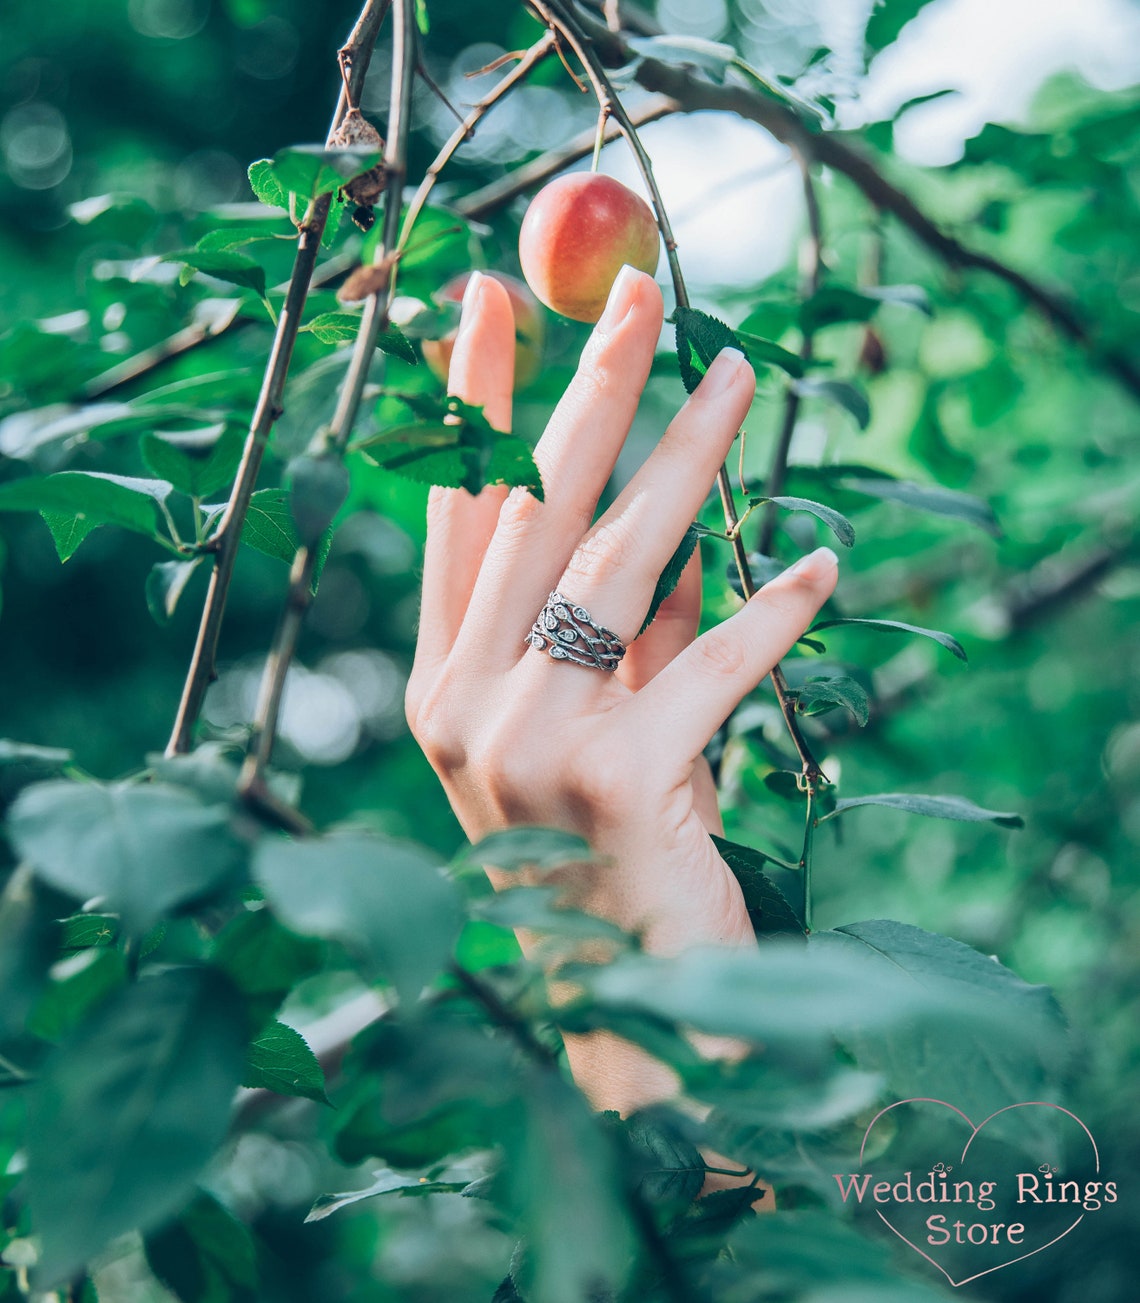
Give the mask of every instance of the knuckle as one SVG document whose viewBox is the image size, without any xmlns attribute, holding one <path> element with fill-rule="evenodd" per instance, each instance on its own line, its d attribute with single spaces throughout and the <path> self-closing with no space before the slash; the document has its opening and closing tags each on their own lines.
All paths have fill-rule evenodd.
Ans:
<svg viewBox="0 0 1140 1303">
<path fill-rule="evenodd" d="M 567 572 L 577 578 L 592 581 L 596 581 L 623 570 L 635 562 L 637 549 L 629 527 L 619 518 L 611 522 L 595 527 L 582 538 L 567 567 Z"/>
<path fill-rule="evenodd" d="M 405 696 L 405 713 L 410 731 L 436 772 L 442 774 L 453 773 L 464 767 L 468 760 L 467 749 L 461 730 L 457 725 L 453 695 L 441 687 L 438 681 L 429 688 L 424 688 L 414 675 L 409 681 Z"/>
<path fill-rule="evenodd" d="M 735 677 L 743 673 L 748 667 L 748 658 L 744 644 L 738 639 L 722 631 L 714 631 L 699 639 L 695 646 L 698 658 L 698 669 L 710 675 Z"/>
</svg>

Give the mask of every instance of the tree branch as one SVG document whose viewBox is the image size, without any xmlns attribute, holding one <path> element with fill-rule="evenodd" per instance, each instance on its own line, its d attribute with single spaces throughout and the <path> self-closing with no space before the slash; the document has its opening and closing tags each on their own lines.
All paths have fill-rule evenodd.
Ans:
<svg viewBox="0 0 1140 1303">
<path fill-rule="evenodd" d="M 395 54 L 392 77 L 392 94 L 384 164 L 387 180 L 382 238 L 374 262 L 387 270 L 387 281 L 368 297 L 345 380 L 329 428 L 321 434 L 322 452 L 342 457 L 357 417 L 379 335 L 386 326 L 398 275 L 399 255 L 443 167 L 488 111 L 522 81 L 533 67 L 554 49 L 556 39 L 549 33 L 536 43 L 476 106 L 444 145 L 424 176 L 401 227 L 401 212 L 411 108 L 412 72 L 417 64 L 416 30 L 409 0 L 396 0 L 394 18 Z M 300 547 L 294 558 L 285 610 L 263 676 L 249 750 L 238 783 L 244 798 L 280 822 L 289 812 L 273 802 L 264 776 L 276 738 L 277 722 L 285 681 L 311 599 L 317 545 Z"/>
<path fill-rule="evenodd" d="M 313 276 L 332 197 L 330 193 L 314 201 L 301 226 L 294 266 L 241 460 L 222 519 L 210 542 L 216 556 L 197 637 L 172 734 L 165 753 L 173 755 L 188 751 L 208 685 L 216 676 L 215 660 L 221 625 L 245 519 L 272 427 L 281 412 L 285 384 L 308 290 Z M 352 33 L 339 55 L 344 80 L 329 135 L 331 140 L 352 102 L 358 98 L 389 0 L 367 0 Z"/>
<path fill-rule="evenodd" d="M 686 112 L 702 110 L 732 112 L 765 128 L 777 140 L 800 151 L 806 159 L 826 166 L 847 177 L 875 206 L 890 214 L 951 268 L 981 270 L 1005 282 L 1053 323 L 1055 327 L 1121 383 L 1135 397 L 1140 399 L 1140 363 L 1117 348 L 1100 344 L 1074 305 L 1062 294 L 1048 288 L 994 256 L 970 247 L 943 230 L 904 192 L 883 176 L 874 162 L 833 133 L 813 132 L 787 107 L 744 86 L 712 84 L 681 67 L 637 55 L 622 39 L 601 23 L 584 16 L 580 20 L 583 31 L 603 65 L 614 67 L 636 64 L 633 77 L 645 89 L 671 97 Z"/>
</svg>

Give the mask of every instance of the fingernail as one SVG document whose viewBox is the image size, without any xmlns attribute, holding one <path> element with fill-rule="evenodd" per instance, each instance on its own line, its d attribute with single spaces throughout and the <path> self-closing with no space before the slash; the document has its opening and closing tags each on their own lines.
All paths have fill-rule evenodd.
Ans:
<svg viewBox="0 0 1140 1303">
<path fill-rule="evenodd" d="M 640 274 L 629 264 L 624 264 L 613 284 L 604 310 L 596 328 L 604 332 L 611 332 L 628 315 L 635 301 Z"/>
<path fill-rule="evenodd" d="M 737 348 L 726 347 L 716 356 L 700 383 L 696 392 L 704 399 L 718 397 L 731 387 L 745 358 L 743 353 Z"/>
<path fill-rule="evenodd" d="M 459 327 L 455 340 L 456 345 L 472 328 L 477 315 L 478 299 L 488 278 L 478 271 L 474 271 L 469 279 L 463 295 Z"/>
<path fill-rule="evenodd" d="M 824 546 L 801 558 L 784 572 L 787 576 L 793 574 L 813 579 L 821 579 L 838 567 L 838 557 L 831 548 Z"/>
</svg>

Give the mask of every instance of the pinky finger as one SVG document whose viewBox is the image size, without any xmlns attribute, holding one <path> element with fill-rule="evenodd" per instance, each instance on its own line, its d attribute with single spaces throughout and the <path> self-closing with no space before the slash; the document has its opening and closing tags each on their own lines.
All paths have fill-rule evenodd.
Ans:
<svg viewBox="0 0 1140 1303">
<path fill-rule="evenodd" d="M 744 696 L 757 686 L 800 637 L 834 589 L 837 577 L 837 558 L 828 548 L 819 548 L 765 586 L 740 611 L 690 644 L 621 708 L 631 721 L 643 755 L 667 755 L 686 765 L 694 760 Z"/>
</svg>

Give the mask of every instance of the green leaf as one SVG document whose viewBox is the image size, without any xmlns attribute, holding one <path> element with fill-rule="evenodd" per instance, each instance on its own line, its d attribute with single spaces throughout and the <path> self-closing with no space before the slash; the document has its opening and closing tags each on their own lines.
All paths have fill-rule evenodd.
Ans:
<svg viewBox="0 0 1140 1303">
<path fill-rule="evenodd" d="M 329 527 L 348 496 L 350 485 L 349 472 L 341 457 L 330 451 L 313 455 L 305 454 L 292 460 L 286 468 L 290 507 L 298 539 L 307 547 L 313 547 Z"/>
<path fill-rule="evenodd" d="M 156 506 L 172 489 L 166 481 L 141 479 L 95 472 L 65 471 L 44 478 L 28 477 L 0 484 L 0 511 L 46 512 L 84 522 L 82 534 L 76 541 L 74 533 L 64 536 L 62 522 L 56 518 L 52 536 L 66 538 L 64 550 L 69 546 L 68 556 L 91 529 L 103 524 L 114 524 L 156 540 L 160 538 Z"/>
<path fill-rule="evenodd" d="M 964 662 L 968 659 L 966 653 L 959 642 L 950 635 L 940 631 L 912 625 L 904 622 L 881 619 L 844 617 L 831 619 L 818 623 L 808 630 L 809 634 L 820 632 L 828 628 L 843 626 L 862 626 L 886 632 L 900 632 L 920 635 L 931 639 L 948 649 L 956 657 Z"/>
<path fill-rule="evenodd" d="M 0 767 L 9 766 L 27 766 L 57 770 L 71 763 L 75 755 L 70 749 L 45 747 L 4 738 L 0 738 Z"/>
<path fill-rule="evenodd" d="M 272 160 L 260 159 L 250 165 L 247 174 L 251 188 L 257 199 L 269 207 L 289 211 L 289 191 L 281 183 L 275 173 Z"/>
<path fill-rule="evenodd" d="M 842 707 L 848 710 L 860 727 L 865 727 L 869 719 L 869 700 L 866 692 L 860 683 L 850 677 L 841 676 L 837 677 L 813 677 L 808 679 L 796 694 L 796 713 L 810 715 L 822 714 L 836 707 Z"/>
<path fill-rule="evenodd" d="M 829 284 L 822 287 L 801 305 L 799 315 L 800 329 L 809 334 L 832 325 L 846 323 L 861 323 L 870 320 L 884 303 L 910 307 L 930 316 L 931 312 L 928 296 L 921 287 L 914 285 L 900 285 L 869 287 L 857 290 L 837 284 Z"/>
<path fill-rule="evenodd" d="M 462 922 L 458 892 L 426 853 L 411 846 L 358 832 L 294 842 L 274 838 L 263 840 L 254 857 L 254 874 L 274 910 L 287 926 L 300 934 L 337 940 L 376 967 L 396 987 L 402 1003 L 409 1005 L 448 962 Z"/>
<path fill-rule="evenodd" d="M 61 563 L 69 560 L 89 534 L 101 523 L 84 517 L 76 517 L 51 511 L 41 511 L 41 515 L 50 532 Z"/>
<path fill-rule="evenodd" d="M 622 929 L 608 920 L 576 910 L 560 907 L 557 903 L 560 893 L 556 888 L 521 886 L 498 892 L 474 907 L 476 917 L 504 928 L 523 928 L 558 937 L 603 939 L 626 946 L 630 939 Z"/>
<path fill-rule="evenodd" d="M 1001 537 L 1003 532 L 990 504 L 973 495 L 935 485 L 925 485 L 888 478 L 860 478 L 844 477 L 836 481 L 840 488 L 878 499 L 897 502 L 909 507 L 935 514 L 961 519 L 982 529 L 996 537 Z"/>
<path fill-rule="evenodd" d="M 814 959 L 859 953 L 879 972 L 919 995 L 927 991 L 942 1004 L 942 1011 L 927 1019 L 906 1020 L 871 1033 L 862 1014 L 854 1014 L 848 1027 L 838 1033 L 861 1067 L 883 1073 L 899 1099 L 926 1095 L 947 1100 L 978 1120 L 1014 1101 L 1040 1099 L 1061 1068 L 1066 1050 L 1064 1020 L 1048 987 L 1028 984 L 995 960 L 960 942 L 898 922 L 874 920 L 811 934 L 808 949 Z"/>
<path fill-rule="evenodd" d="M 837 800 L 834 810 L 821 817 L 819 823 L 837 817 L 849 809 L 870 805 L 892 808 L 923 816 L 970 822 L 992 822 L 1001 826 L 1013 828 L 1024 828 L 1024 820 L 1018 813 L 989 810 L 961 797 L 928 795 L 905 793 L 885 793 Z"/>
<path fill-rule="evenodd" d="M 341 311 L 331 311 L 320 314 L 312 319 L 303 329 L 311 332 L 321 343 L 335 343 L 354 340 L 359 332 L 362 318 L 360 313 L 353 313 Z"/>
<path fill-rule="evenodd" d="M 866 429 L 870 423 L 871 415 L 870 405 L 864 393 L 850 381 L 810 378 L 793 381 L 792 390 L 801 397 L 814 398 L 822 398 L 844 409 L 854 418 L 860 429 Z"/>
<path fill-rule="evenodd" d="M 273 1020 L 261 1031 L 251 1044 L 247 1065 L 241 1084 L 246 1087 L 261 1088 L 283 1095 L 307 1098 L 316 1102 L 328 1104 L 323 1069 L 301 1033 L 287 1025 Z"/>
<path fill-rule="evenodd" d="M 803 376 L 805 369 L 805 364 L 799 356 L 770 340 L 737 327 L 735 333 L 737 337 L 745 346 L 750 360 L 754 365 L 761 363 L 777 367 L 795 378 Z"/>
<path fill-rule="evenodd" d="M 126 961 L 120 950 L 104 947 L 93 947 L 88 949 L 52 971 L 54 979 L 47 987 L 28 1020 L 28 1030 L 34 1035 L 51 1042 L 57 1042 L 87 1018 L 92 1011 L 112 994 L 125 986 L 128 979 Z M 57 968 L 65 969 L 61 975 Z"/>
<path fill-rule="evenodd" d="M 691 524 L 687 529 L 676 549 L 663 570 L 657 581 L 651 603 L 638 635 L 644 633 L 656 616 L 662 604 L 675 590 L 685 568 L 697 547 L 702 533 Z"/>
<path fill-rule="evenodd" d="M 749 506 L 756 506 L 766 503 L 771 503 L 782 509 L 797 512 L 805 512 L 813 515 L 828 525 L 839 541 L 846 547 L 851 547 L 855 541 L 855 530 L 850 521 L 839 512 L 823 504 L 804 498 L 784 496 L 776 497 L 756 497 L 749 499 Z"/>
<path fill-rule="evenodd" d="M 337 148 L 327 148 L 321 145 L 301 145 L 286 148 L 276 153 L 271 163 L 272 175 L 279 186 L 306 199 L 311 199 L 338 189 L 346 182 L 368 171 L 380 161 L 381 153 L 374 148 L 353 146 Z"/>
<path fill-rule="evenodd" d="M 189 560 L 183 561 L 157 562 L 148 573 L 145 585 L 145 596 L 151 616 L 161 626 L 167 624 L 173 616 L 178 603 L 194 573 L 205 559 L 202 555 Z"/>
<path fill-rule="evenodd" d="M 737 349 L 747 356 L 744 346 L 734 332 L 722 321 L 700 310 L 677 306 L 672 316 L 676 332 L 676 347 L 682 380 L 688 393 L 693 392 L 713 361 L 723 348 L 729 347 Z"/>
<path fill-rule="evenodd" d="M 202 498 L 214 493 L 230 484 L 240 461 L 245 440 L 244 430 L 231 423 L 221 422 L 204 428 L 175 432 L 144 433 L 141 444 L 143 459 L 154 474 L 171 483 L 176 490 L 193 497 Z"/>
<path fill-rule="evenodd" d="M 45 883 L 81 900 L 99 897 L 105 909 L 121 914 L 126 931 L 141 934 L 160 918 L 188 900 L 207 894 L 240 870 L 245 852 L 232 830 L 227 808 L 205 806 L 187 790 L 161 784 L 103 784 L 51 781 L 25 788 L 11 809 L 8 832 L 15 846 Z"/>
<path fill-rule="evenodd" d="M 465 1180 L 451 1182 L 406 1175 L 389 1169 L 379 1171 L 373 1184 L 361 1190 L 319 1196 L 304 1220 L 308 1223 L 322 1220 L 343 1208 L 380 1195 L 393 1193 L 401 1197 L 422 1197 L 426 1195 L 441 1193 L 460 1193 L 471 1184 Z"/>
<path fill-rule="evenodd" d="M 310 939 L 299 936 L 283 927 L 268 909 L 260 908 L 239 915 L 228 923 L 215 940 L 212 953 L 212 963 L 227 975 L 246 996 L 264 998 L 276 1006 L 298 981 L 316 971 L 320 965 L 321 946 Z"/>
<path fill-rule="evenodd" d="M 291 565 L 300 543 L 291 511 L 288 492 L 283 489 L 266 489 L 257 491 L 251 496 L 248 514 L 242 532 L 242 541 L 266 555 Z"/>
<path fill-rule="evenodd" d="M 779 889 L 764 872 L 764 866 L 771 862 L 767 856 L 753 848 L 713 836 L 714 845 L 740 885 L 754 930 L 759 935 L 788 934 L 803 935 L 804 929 L 798 914 Z"/>
<path fill-rule="evenodd" d="M 72 1276 L 113 1238 L 133 1229 L 147 1230 L 173 1214 L 189 1196 L 194 1181 L 227 1134 L 233 1095 L 241 1076 L 245 1050 L 244 1018 L 230 986 L 207 970 L 182 968 L 143 978 L 105 1005 L 47 1060 L 28 1100 L 27 1199 L 43 1251 L 35 1281 L 38 1289 L 47 1289 Z"/>
<path fill-rule="evenodd" d="M 93 947 L 103 947 L 113 945 L 117 939 L 119 927 L 119 919 L 113 915 L 103 914 L 79 913 L 62 920 L 62 945 L 65 950 L 78 950 Z"/>
<path fill-rule="evenodd" d="M 259 1285 L 256 1245 L 249 1229 L 209 1194 L 200 1190 L 193 1202 L 176 1220 L 145 1237 L 144 1247 L 147 1263 L 153 1273 L 181 1303 L 255 1303 Z"/>
<path fill-rule="evenodd" d="M 231 250 L 205 250 L 195 249 L 178 251 L 163 256 L 163 261 L 182 263 L 191 276 L 194 271 L 201 272 L 222 281 L 254 290 L 263 299 L 267 293 L 265 269 L 253 258 L 248 255 Z M 183 283 L 187 283 L 190 277 L 185 271 Z"/>
<path fill-rule="evenodd" d="M 698 1149 L 674 1127 L 664 1125 L 662 1120 L 651 1114 L 636 1113 L 626 1121 L 625 1127 L 636 1163 L 632 1174 L 640 1192 L 654 1204 L 684 1208 L 696 1198 L 704 1183 L 707 1166 Z"/>
<path fill-rule="evenodd" d="M 867 23 L 866 32 L 866 43 L 869 50 L 878 51 L 893 43 L 898 37 L 905 26 L 922 10 L 929 4 L 931 0 L 891 0 L 890 3 L 879 5 L 872 11 Z"/>
<path fill-rule="evenodd" d="M 492 833 L 463 849 L 452 862 L 457 866 L 469 865 L 490 866 L 503 870 L 516 870 L 530 867 L 547 869 L 591 859 L 590 845 L 579 835 L 552 828 L 520 825 Z"/>
<path fill-rule="evenodd" d="M 528 1064 L 521 1097 L 525 1113 L 525 1128 L 510 1153 L 509 1176 L 514 1204 L 519 1207 L 528 1249 L 518 1280 L 524 1296 L 548 1303 L 582 1303 L 586 1298 L 616 1296 L 628 1273 L 633 1238 L 625 1202 L 619 1194 L 625 1175 L 619 1168 L 614 1148 L 580 1094 L 557 1073 Z"/>
</svg>

